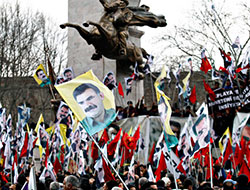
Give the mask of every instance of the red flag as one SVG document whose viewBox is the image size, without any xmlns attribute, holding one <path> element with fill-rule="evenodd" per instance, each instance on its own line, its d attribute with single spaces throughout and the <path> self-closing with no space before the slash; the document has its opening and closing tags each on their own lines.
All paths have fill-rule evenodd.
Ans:
<svg viewBox="0 0 250 190">
<path fill-rule="evenodd" d="M 117 144 L 120 139 L 120 137 L 122 129 L 120 129 L 118 133 L 116 135 L 114 139 L 108 144 L 107 149 L 108 155 L 110 156 L 114 154 L 116 149 Z"/>
<path fill-rule="evenodd" d="M 108 142 L 109 140 L 109 138 L 106 128 L 105 128 L 99 141 L 99 145 L 102 146 Z"/>
<path fill-rule="evenodd" d="M 53 165 L 55 172 L 55 173 L 59 173 L 57 172 L 61 170 L 62 172 L 62 167 L 59 160 L 57 156 L 56 157 L 55 161 Z"/>
<path fill-rule="evenodd" d="M 206 56 L 203 58 L 202 57 L 202 61 L 200 69 L 201 71 L 205 72 L 205 75 L 210 69 L 211 71 L 212 67 L 208 60 Z"/>
<path fill-rule="evenodd" d="M 49 156 L 49 143 L 47 138 L 46 150 L 45 159 L 45 165 L 47 169 L 48 158 Z"/>
<path fill-rule="evenodd" d="M 26 132 L 23 146 L 20 156 L 19 155 L 20 158 L 23 157 L 27 156 L 28 142 L 28 133 Z"/>
<path fill-rule="evenodd" d="M 156 180 L 157 181 L 161 179 L 161 172 L 162 170 L 166 170 L 167 168 L 166 161 L 165 163 L 165 158 L 163 153 L 162 151 L 161 156 L 159 162 L 159 164 L 155 172 Z"/>
<path fill-rule="evenodd" d="M 186 176 L 186 172 L 183 167 L 182 165 L 183 161 L 183 160 L 182 158 L 179 164 L 178 163 L 177 169 L 181 172 Z"/>
<path fill-rule="evenodd" d="M 241 68 L 237 68 L 235 72 L 238 73 L 244 69 Z"/>
<path fill-rule="evenodd" d="M 245 160 L 244 159 L 240 170 L 238 174 L 238 176 L 242 174 L 246 174 L 244 175 L 250 176 L 250 171 L 247 165 Z M 250 178 L 248 178 L 248 183 L 250 180 Z"/>
<path fill-rule="evenodd" d="M 124 99 L 124 93 L 121 83 L 119 81 L 118 86 L 118 92 Z"/>
<path fill-rule="evenodd" d="M 216 96 L 212 89 L 210 87 L 205 81 L 204 79 L 203 81 L 205 90 L 208 92 L 209 96 L 212 101 L 215 101 Z"/>
<path fill-rule="evenodd" d="M 230 142 L 230 140 L 228 140 L 226 148 L 224 155 L 223 164 L 224 165 L 227 160 L 228 160 L 229 156 L 233 153 L 232 146 Z"/>
<path fill-rule="evenodd" d="M 221 66 L 220 65 L 219 70 L 220 70 L 225 73 L 228 74 L 229 74 L 228 70 L 225 68 Z"/>
<path fill-rule="evenodd" d="M 192 90 L 191 95 L 189 97 L 190 102 L 193 104 L 195 104 L 196 100 L 197 100 L 196 95 L 196 87 L 195 84 Z"/>
<path fill-rule="evenodd" d="M 148 160 L 151 164 L 153 167 L 153 158 L 155 150 L 155 143 L 154 143 L 149 156 Z"/>
<path fill-rule="evenodd" d="M 92 142 L 91 149 L 92 149 L 91 156 L 93 160 L 93 161 L 97 160 L 99 155 L 98 154 L 98 148 L 95 144 L 93 140 Z"/>
<path fill-rule="evenodd" d="M 16 167 L 18 164 L 17 160 L 18 162 L 17 155 L 17 151 L 15 150 L 14 162 L 13 163 L 12 167 L 12 171 L 14 171 L 14 166 L 16 162 Z"/>
<path fill-rule="evenodd" d="M 38 139 L 38 138 L 37 136 L 33 142 L 33 149 L 35 147 L 36 143 L 36 142 Z"/>
<path fill-rule="evenodd" d="M 104 172 L 104 178 L 105 182 L 112 180 L 116 180 L 115 179 L 113 175 L 110 170 L 110 169 L 107 164 L 104 158 L 102 156 L 102 160 Z"/>
<path fill-rule="evenodd" d="M 64 155 L 65 151 L 64 146 L 66 145 L 62 145 L 61 148 L 60 156 L 60 160 L 63 165 L 64 162 Z"/>
</svg>

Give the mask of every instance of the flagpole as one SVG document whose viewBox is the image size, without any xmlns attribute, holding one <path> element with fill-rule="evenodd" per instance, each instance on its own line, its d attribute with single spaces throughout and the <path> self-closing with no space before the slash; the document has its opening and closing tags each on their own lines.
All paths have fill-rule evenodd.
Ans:
<svg viewBox="0 0 250 190">
<path fill-rule="evenodd" d="M 119 178 L 123 184 L 126 189 L 127 190 L 129 190 L 127 186 L 123 180 L 120 176 L 119 174 L 113 166 L 112 164 L 106 156 L 102 151 L 102 150 L 99 145 L 93 137 L 92 135 L 89 135 L 93 142 L 94 142 L 101 153 L 106 162 L 109 164 Z"/>
<path fill-rule="evenodd" d="M 211 147 L 211 142 L 209 142 L 209 150 L 210 164 L 210 178 L 211 184 L 211 188 L 213 188 L 213 180 L 212 167 L 212 160 Z"/>
</svg>

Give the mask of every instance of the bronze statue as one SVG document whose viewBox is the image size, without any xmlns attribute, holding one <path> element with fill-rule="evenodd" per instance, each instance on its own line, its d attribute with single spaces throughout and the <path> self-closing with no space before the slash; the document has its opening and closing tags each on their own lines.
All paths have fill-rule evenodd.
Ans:
<svg viewBox="0 0 250 190">
<path fill-rule="evenodd" d="M 147 26 L 156 28 L 157 27 L 162 27 L 166 26 L 166 21 L 164 16 L 157 16 L 152 13 L 148 11 L 149 7 L 144 5 L 140 7 L 128 7 L 128 0 L 115 0 L 111 2 L 107 2 L 106 0 L 99 0 L 102 5 L 103 5 L 105 12 L 98 23 L 93 22 L 89 21 L 82 24 L 86 27 L 93 25 L 92 31 L 88 31 L 79 25 L 77 24 L 67 23 L 60 25 L 61 28 L 70 27 L 74 28 L 78 31 L 82 38 L 86 40 L 89 45 L 93 45 L 96 50 L 92 57 L 93 60 L 97 60 L 101 58 L 102 55 L 110 59 L 114 59 L 119 61 L 123 61 L 135 63 L 137 62 L 139 71 L 141 71 L 143 62 L 143 58 L 147 58 L 148 54 L 143 48 L 139 47 L 132 43 L 128 41 L 128 26 Z"/>
</svg>

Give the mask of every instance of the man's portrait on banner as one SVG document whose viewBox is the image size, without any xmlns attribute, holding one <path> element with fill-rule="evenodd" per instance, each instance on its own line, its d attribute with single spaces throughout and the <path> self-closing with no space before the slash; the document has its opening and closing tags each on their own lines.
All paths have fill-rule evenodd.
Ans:
<svg viewBox="0 0 250 190">
<path fill-rule="evenodd" d="M 111 121 L 115 114 L 115 110 L 113 108 L 107 109 L 104 108 L 103 99 L 104 101 L 104 93 L 100 91 L 97 87 L 90 83 L 84 83 L 79 86 L 74 90 L 73 95 L 75 99 L 81 108 L 86 117 L 81 121 L 85 124 L 84 125 L 88 126 L 88 130 L 90 134 L 93 134 L 103 129 L 108 125 L 110 124 L 110 119 Z"/>
<path fill-rule="evenodd" d="M 45 70 L 42 64 L 40 64 L 37 68 L 33 76 L 37 83 L 42 87 L 46 85 L 52 84 L 51 83 L 51 82 L 47 75 L 46 74 Z"/>
<path fill-rule="evenodd" d="M 206 147 L 210 140 L 210 136 L 209 127 L 207 122 L 207 118 L 206 114 L 201 114 L 195 123 L 192 128 L 194 133 L 197 137 L 197 139 L 195 143 L 194 150 L 198 150 L 199 148 L 203 148 Z M 198 149 L 196 149 L 197 147 Z"/>
<path fill-rule="evenodd" d="M 114 96 L 112 92 L 91 72 L 93 71 L 89 71 L 65 83 L 56 86 L 58 91 L 77 118 L 90 136 L 104 129 L 114 120 L 116 116 L 115 109 Z"/>
<path fill-rule="evenodd" d="M 165 123 L 166 118 L 167 120 L 167 115 L 168 107 L 165 101 L 163 96 L 160 96 L 160 98 L 158 104 L 158 110 L 162 123 Z"/>
</svg>

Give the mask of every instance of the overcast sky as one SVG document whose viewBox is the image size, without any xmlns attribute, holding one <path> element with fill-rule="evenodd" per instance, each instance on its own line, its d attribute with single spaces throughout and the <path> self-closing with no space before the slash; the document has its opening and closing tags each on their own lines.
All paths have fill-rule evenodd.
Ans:
<svg viewBox="0 0 250 190">
<path fill-rule="evenodd" d="M 179 25 L 187 22 L 188 18 L 192 13 L 192 8 L 195 7 L 200 6 L 200 0 L 190 0 L 186 1 L 182 0 L 141 0 L 140 4 L 145 4 L 150 7 L 150 11 L 157 15 L 161 14 L 165 16 L 168 26 L 161 28 L 156 28 L 142 27 L 138 28 L 146 32 L 141 39 L 141 45 L 150 53 L 154 53 L 159 47 L 155 42 L 154 44 L 156 38 L 164 34 L 167 30 L 171 29 L 174 25 Z M 18 0 L 22 7 L 28 7 L 35 11 L 38 10 L 42 12 L 46 15 L 50 17 L 57 24 L 64 23 L 67 19 L 68 10 L 67 7 L 68 0 Z M 236 5 L 241 2 L 245 2 L 250 4 L 250 0 L 225 0 L 229 10 L 232 10 L 232 12 L 237 12 Z M 17 1 L 15 0 L 0 0 L 0 4 L 4 2 L 10 2 L 12 3 Z M 222 2 L 222 0 L 214 0 L 216 4 L 216 2 Z"/>
</svg>

